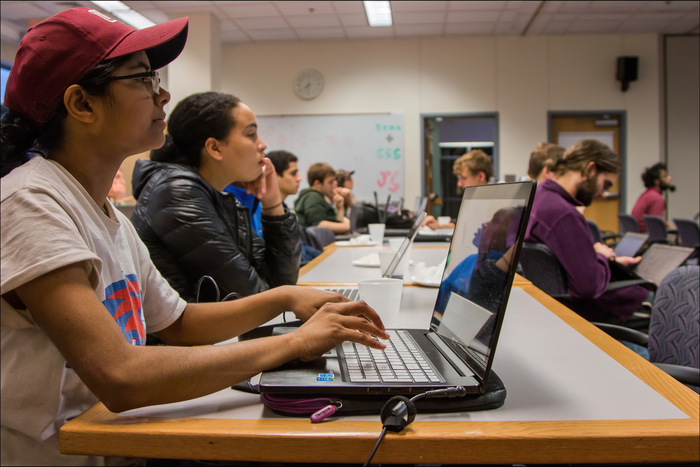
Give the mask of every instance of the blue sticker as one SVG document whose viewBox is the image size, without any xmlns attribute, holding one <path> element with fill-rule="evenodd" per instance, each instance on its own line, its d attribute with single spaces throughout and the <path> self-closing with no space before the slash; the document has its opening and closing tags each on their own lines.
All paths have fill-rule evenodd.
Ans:
<svg viewBox="0 0 700 467">
<path fill-rule="evenodd" d="M 317 376 L 317 381 L 334 381 L 334 374 L 332 373 L 328 374 L 319 374 L 318 378 Z"/>
</svg>

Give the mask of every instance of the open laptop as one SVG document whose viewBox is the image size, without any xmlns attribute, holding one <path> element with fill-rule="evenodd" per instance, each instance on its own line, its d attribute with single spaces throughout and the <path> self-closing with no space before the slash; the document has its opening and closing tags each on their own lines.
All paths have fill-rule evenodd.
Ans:
<svg viewBox="0 0 700 467">
<path fill-rule="evenodd" d="M 424 211 L 415 216 L 414 222 L 408 231 L 406 237 L 392 259 L 389 265 L 382 275 L 383 278 L 403 278 L 402 274 L 396 274 L 396 270 L 407 252 L 411 247 L 418 231 L 423 221 L 427 215 Z M 322 287 L 319 289 L 337 292 L 341 293 L 352 300 L 359 300 L 359 291 L 358 287 L 338 287 L 336 288 Z"/>
<path fill-rule="evenodd" d="M 660 284 L 664 277 L 685 262 L 695 249 L 686 247 L 665 245 L 656 243 L 651 246 L 644 254 L 640 262 L 632 270 L 638 277 Z"/>
<path fill-rule="evenodd" d="M 645 233 L 627 232 L 622 238 L 616 246 L 614 250 L 615 256 L 624 257 L 632 257 L 636 256 L 647 240 L 649 236 Z"/>
<path fill-rule="evenodd" d="M 469 187 L 465 189 L 454 236 L 431 320 L 424 330 L 387 330 L 391 337 L 385 350 L 378 350 L 348 342 L 338 346 L 320 358 L 308 363 L 292 362 L 261 374 L 260 392 L 278 394 L 349 394 L 372 393 L 411 394 L 438 388 L 462 386 L 471 394 L 481 393 L 489 376 L 535 192 L 535 181 Z"/>
</svg>

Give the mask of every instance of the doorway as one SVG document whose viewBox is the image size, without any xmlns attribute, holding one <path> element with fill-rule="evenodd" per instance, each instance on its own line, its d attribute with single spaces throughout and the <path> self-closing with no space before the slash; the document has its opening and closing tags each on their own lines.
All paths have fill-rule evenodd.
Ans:
<svg viewBox="0 0 700 467">
<path fill-rule="evenodd" d="M 579 112 L 548 112 L 548 141 L 566 148 L 583 139 L 595 139 L 610 146 L 613 151 L 620 156 L 623 168 L 620 176 L 603 199 L 596 199 L 584 212 L 584 217 L 595 222 L 600 229 L 619 232 L 618 214 L 625 205 L 626 142 L 626 111 L 599 111 Z"/>
<path fill-rule="evenodd" d="M 457 180 L 452 171 L 453 162 L 466 153 L 474 149 L 481 149 L 492 159 L 495 177 L 498 177 L 499 146 L 498 141 L 498 113 L 493 113 L 465 114 L 421 114 L 422 146 L 423 162 L 422 166 L 423 182 L 422 196 L 428 196 L 427 213 L 434 216 L 449 216 L 455 219 L 459 212 L 463 190 L 457 186 Z"/>
</svg>

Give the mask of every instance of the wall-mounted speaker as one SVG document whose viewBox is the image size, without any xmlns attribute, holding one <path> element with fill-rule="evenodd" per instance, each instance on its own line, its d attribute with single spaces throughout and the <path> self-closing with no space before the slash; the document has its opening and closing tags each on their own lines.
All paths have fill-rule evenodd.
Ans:
<svg viewBox="0 0 700 467">
<path fill-rule="evenodd" d="M 639 58 L 635 56 L 624 56 L 617 58 L 617 66 L 616 79 L 621 82 L 621 88 L 623 92 L 629 89 L 629 83 L 637 80 L 638 74 L 638 70 Z"/>
</svg>

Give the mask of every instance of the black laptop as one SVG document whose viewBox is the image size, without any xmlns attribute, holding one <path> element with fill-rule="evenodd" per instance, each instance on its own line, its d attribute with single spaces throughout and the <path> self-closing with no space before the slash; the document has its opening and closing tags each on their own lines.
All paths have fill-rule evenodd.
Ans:
<svg viewBox="0 0 700 467">
<path fill-rule="evenodd" d="M 261 374 L 260 392 L 274 394 L 321 394 L 326 395 L 372 393 L 410 394 L 437 388 L 462 386 L 471 394 L 480 394 L 489 376 L 535 192 L 535 182 L 519 182 L 469 187 L 465 190 L 442 281 L 430 321 L 424 330 L 408 329 L 387 330 L 391 337 L 383 351 L 348 342 L 343 343 L 313 362 L 293 362 Z"/>
<path fill-rule="evenodd" d="M 627 232 L 618 243 L 615 247 L 614 251 L 616 256 L 623 257 L 632 257 L 636 256 L 646 242 L 649 236 L 645 233 Z"/>
</svg>

